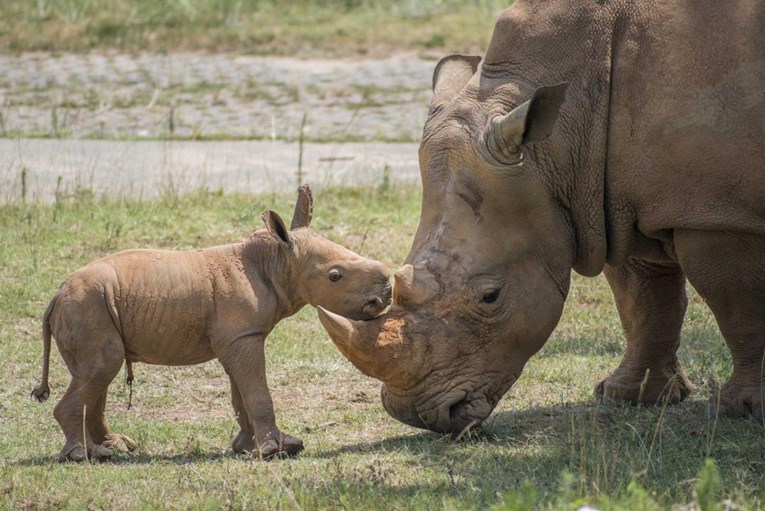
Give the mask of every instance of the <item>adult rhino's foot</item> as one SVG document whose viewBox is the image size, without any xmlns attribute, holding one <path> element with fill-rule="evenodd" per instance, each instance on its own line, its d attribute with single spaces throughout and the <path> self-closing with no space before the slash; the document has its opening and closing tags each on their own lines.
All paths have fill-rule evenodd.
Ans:
<svg viewBox="0 0 765 511">
<path fill-rule="evenodd" d="M 78 443 L 74 444 L 66 444 L 59 455 L 59 462 L 81 462 L 86 460 L 86 454 L 82 444 Z M 113 454 L 112 450 L 101 445 L 93 444 L 88 446 L 87 455 L 87 459 L 98 461 L 106 461 L 110 460 Z"/>
<path fill-rule="evenodd" d="M 765 420 L 765 381 L 751 385 L 743 385 L 730 381 L 722 387 L 722 389 L 711 397 L 707 405 L 707 416 L 711 419 L 718 417 L 741 418 L 751 416 L 759 420 Z"/>
<path fill-rule="evenodd" d="M 612 402 L 621 402 L 633 404 L 654 404 L 667 402 L 671 404 L 679 403 L 689 395 L 693 386 L 677 363 L 658 371 L 629 369 L 624 367 L 620 367 L 595 387 L 595 395 L 598 400 L 605 403 Z"/>
<path fill-rule="evenodd" d="M 117 450 L 118 452 L 125 453 L 131 452 L 136 450 L 138 446 L 134 440 L 126 435 L 114 433 L 109 433 L 101 444 L 104 448 Z"/>
</svg>

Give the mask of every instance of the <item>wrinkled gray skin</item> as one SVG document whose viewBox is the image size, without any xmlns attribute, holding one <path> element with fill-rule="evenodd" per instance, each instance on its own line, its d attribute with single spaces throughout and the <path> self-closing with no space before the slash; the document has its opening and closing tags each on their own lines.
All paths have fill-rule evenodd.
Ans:
<svg viewBox="0 0 765 511">
<path fill-rule="evenodd" d="M 40 401 L 47 399 L 51 334 L 73 378 L 67 390 L 53 412 L 67 439 L 60 455 L 60 460 L 109 459 L 113 449 L 127 451 L 137 448 L 132 438 L 111 431 L 103 417 L 108 387 L 125 361 L 128 368 L 128 380 L 132 379 L 131 362 L 167 365 L 191 365 L 218 358 L 230 378 L 232 401 L 241 430 L 231 444 L 234 452 L 253 452 L 266 458 L 297 454 L 304 446 L 299 438 L 281 433 L 276 424 L 273 406 L 266 380 L 264 348 L 266 337 L 281 319 L 293 315 L 306 304 L 319 305 L 342 314 L 365 320 L 377 316 L 390 304 L 391 294 L 388 271 L 382 263 L 362 257 L 307 228 L 312 216 L 311 194 L 307 186 L 300 188 L 291 230 L 287 229 L 279 216 L 270 210 L 262 215 L 267 228 L 255 232 L 244 242 L 192 251 L 148 250 L 129 250 L 102 258 L 74 272 L 62 285 L 51 301 L 43 322 L 44 352 L 42 382 L 31 394 Z"/>
<path fill-rule="evenodd" d="M 626 353 L 620 366 L 595 388 L 597 396 L 606 401 L 637 402 L 681 401 L 692 389 L 675 356 L 686 306 L 686 278 L 711 308 L 733 357 L 734 373 L 707 407 L 710 414 L 763 417 L 765 329 L 765 6 L 764 2 L 519 0 L 499 17 L 485 58 L 456 56 L 444 58 L 435 69 L 433 98 L 420 149 L 423 198 L 420 224 L 404 267 L 396 273 L 393 307 L 384 318 L 357 323 L 319 309 L 321 320 L 342 352 L 362 370 L 384 381 L 382 396 L 386 411 L 406 424 L 458 435 L 484 420 L 519 376 L 528 358 L 542 347 L 559 320 L 573 270 L 590 277 L 604 272 L 612 289 L 626 336 Z"/>
</svg>

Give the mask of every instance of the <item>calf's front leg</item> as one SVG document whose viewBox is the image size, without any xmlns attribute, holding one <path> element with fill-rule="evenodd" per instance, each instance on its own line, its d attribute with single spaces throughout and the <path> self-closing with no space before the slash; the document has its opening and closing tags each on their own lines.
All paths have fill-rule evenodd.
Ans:
<svg viewBox="0 0 765 511">
<path fill-rule="evenodd" d="M 217 354 L 232 383 L 232 401 L 241 430 L 239 434 L 232 444 L 233 449 L 238 452 L 253 452 L 265 459 L 286 455 L 291 456 L 298 454 L 303 448 L 302 440 L 293 436 L 282 434 L 276 425 L 273 404 L 267 384 L 264 349 L 265 345 L 265 337 L 258 335 L 238 338 L 220 349 Z"/>
<path fill-rule="evenodd" d="M 239 432 L 232 442 L 231 446 L 233 451 L 240 454 L 249 453 L 256 450 L 256 446 L 254 438 L 255 433 L 249 419 L 249 417 L 243 403 L 239 390 L 233 377 L 229 375 L 231 390 L 231 400 L 240 428 Z"/>
</svg>

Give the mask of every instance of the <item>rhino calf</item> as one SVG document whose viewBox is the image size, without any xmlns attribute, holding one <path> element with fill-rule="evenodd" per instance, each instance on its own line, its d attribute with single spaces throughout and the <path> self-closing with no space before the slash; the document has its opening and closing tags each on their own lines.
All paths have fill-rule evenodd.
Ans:
<svg viewBox="0 0 765 511">
<path fill-rule="evenodd" d="M 230 378 L 232 401 L 241 430 L 231 444 L 234 452 L 256 452 L 265 458 L 297 454 L 303 447 L 301 439 L 279 432 L 265 374 L 264 342 L 276 323 L 309 304 L 362 320 L 377 316 L 390 304 L 391 292 L 387 269 L 382 263 L 364 258 L 308 229 L 312 214 L 312 201 L 309 187 L 301 187 L 290 231 L 278 215 L 268 210 L 262 216 L 267 228 L 256 231 L 243 242 L 192 251 L 130 250 L 104 257 L 75 271 L 61 286 L 48 306 L 43 323 L 44 348 L 42 381 L 31 395 L 42 403 L 49 396 L 48 375 L 52 335 L 73 379 L 53 413 L 67 440 L 60 454 L 60 460 L 107 459 L 115 449 L 124 452 L 137 448 L 135 442 L 127 436 L 111 432 L 103 416 L 108 387 L 126 360 L 129 378 L 131 362 L 179 366 L 197 364 L 218 358 Z"/>
</svg>

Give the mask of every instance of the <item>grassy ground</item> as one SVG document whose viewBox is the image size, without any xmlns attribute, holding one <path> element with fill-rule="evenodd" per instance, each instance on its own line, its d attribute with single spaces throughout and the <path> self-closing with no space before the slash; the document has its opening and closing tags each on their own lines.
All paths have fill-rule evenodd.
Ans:
<svg viewBox="0 0 765 511">
<path fill-rule="evenodd" d="M 132 409 L 128 411 L 124 384 L 113 382 L 106 414 L 114 430 L 133 436 L 140 444 L 140 453 L 100 465 L 60 465 L 54 460 L 64 440 L 50 412 L 69 381 L 58 352 L 52 353 L 52 399 L 41 405 L 26 397 L 40 376 L 40 320 L 50 296 L 70 272 L 94 258 L 121 249 L 146 246 L 182 249 L 236 241 L 260 225 L 259 214 L 267 207 L 289 214 L 291 197 L 230 195 L 202 192 L 150 202 L 95 202 L 86 195 L 49 206 L 10 204 L 0 206 L 0 444 L 0 509 L 80 508 L 307 509 L 575 509 L 584 502 L 602 509 L 663 509 L 679 503 L 686 509 L 720 509 L 724 500 L 746 509 L 762 509 L 765 496 L 765 428 L 755 421 L 705 420 L 704 403 L 713 386 L 730 374 L 730 360 L 709 311 L 694 294 L 688 314 L 680 357 L 697 390 L 688 401 L 671 408 L 599 406 L 591 399 L 592 386 L 618 364 L 623 341 L 605 280 L 576 278 L 564 316 L 556 332 L 479 433 L 456 445 L 441 436 L 403 426 L 387 416 L 379 403 L 378 384 L 358 373 L 333 347 L 310 307 L 281 324 L 269 339 L 268 372 L 281 429 L 302 437 L 307 447 L 298 459 L 268 462 L 232 455 L 227 446 L 235 432 L 226 377 L 216 362 L 183 369 L 137 365 Z M 317 193 L 315 227 L 333 239 L 394 266 L 404 258 L 418 221 L 419 190 L 373 188 L 366 190 L 330 190 Z"/>
<path fill-rule="evenodd" d="M 495 15 L 510 4 L 511 0 L 304 0 L 286 2 L 275 0 L 165 0 L 161 2 L 149 0 L 5 0 L 0 3 L 0 47 L 10 52 L 30 50 L 59 51 L 83 51 L 113 49 L 131 52 L 197 50 L 217 52 L 230 51 L 264 55 L 337 56 L 380 56 L 400 50 L 425 51 L 447 47 L 456 51 L 476 51 L 486 47 Z"/>
</svg>

